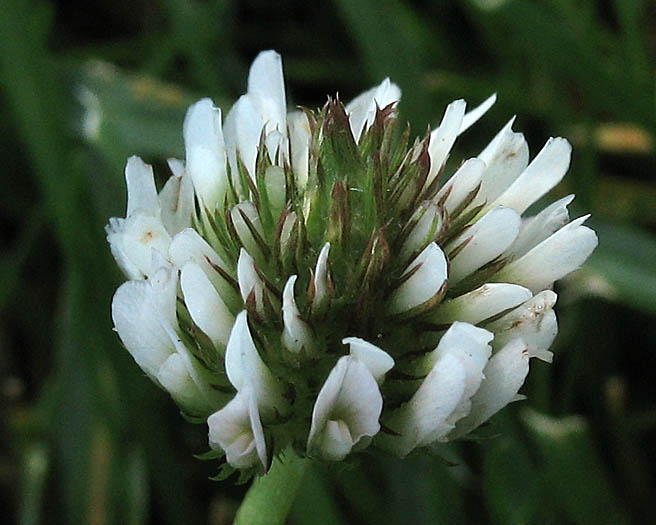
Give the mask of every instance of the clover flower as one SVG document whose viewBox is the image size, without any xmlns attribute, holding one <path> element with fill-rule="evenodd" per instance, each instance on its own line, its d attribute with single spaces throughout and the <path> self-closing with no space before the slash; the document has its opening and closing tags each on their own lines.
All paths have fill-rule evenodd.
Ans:
<svg viewBox="0 0 656 525">
<path fill-rule="evenodd" d="M 151 167 L 134 156 L 126 164 L 128 199 L 126 219 L 112 218 L 106 230 L 112 253 L 129 279 L 115 293 L 111 312 L 120 339 L 144 372 L 174 398 L 186 416 L 208 423 L 210 447 L 226 458 L 223 476 L 238 468 L 245 477 L 267 469 L 273 456 L 288 447 L 310 457 L 337 461 L 368 447 L 401 456 L 464 436 L 519 396 L 532 357 L 551 362 L 550 347 L 557 333 L 552 284 L 581 265 L 597 245 L 596 233 L 583 225 L 587 215 L 570 222 L 567 208 L 574 196 L 559 200 L 530 218 L 522 215 L 562 179 L 569 166 L 571 147 L 564 138 L 550 139 L 530 163 L 527 143 L 510 121 L 477 157 L 465 161 L 447 178 L 444 167 L 458 136 L 490 109 L 494 96 L 468 113 L 463 99 L 449 104 L 437 129 L 412 142 L 409 128 L 400 129 L 396 109 L 401 90 L 387 79 L 347 104 L 331 98 L 321 110 L 287 110 L 281 56 L 269 50 L 260 54 L 251 66 L 247 90 L 225 117 L 207 98 L 190 106 L 183 126 L 186 161 L 169 160 L 172 175 L 158 194 Z"/>
</svg>

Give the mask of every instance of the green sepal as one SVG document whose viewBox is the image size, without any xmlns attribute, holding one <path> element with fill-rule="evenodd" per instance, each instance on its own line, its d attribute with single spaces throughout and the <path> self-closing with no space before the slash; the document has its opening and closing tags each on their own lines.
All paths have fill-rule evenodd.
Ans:
<svg viewBox="0 0 656 525">
<path fill-rule="evenodd" d="M 221 459 L 224 455 L 225 457 L 225 453 L 222 449 L 219 448 L 215 449 L 211 449 L 203 453 L 193 455 L 194 458 L 203 461 Z"/>
</svg>

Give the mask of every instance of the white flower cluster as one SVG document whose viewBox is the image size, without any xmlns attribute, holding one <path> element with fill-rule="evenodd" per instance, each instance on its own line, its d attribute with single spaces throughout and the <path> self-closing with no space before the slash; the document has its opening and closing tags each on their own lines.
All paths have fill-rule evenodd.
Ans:
<svg viewBox="0 0 656 525">
<path fill-rule="evenodd" d="M 345 105 L 331 99 L 321 111 L 287 111 L 281 59 L 274 51 L 261 52 L 251 67 L 247 93 L 236 102 L 222 124 L 221 111 L 205 98 L 189 108 L 184 124 L 185 161 L 169 160 L 172 175 L 158 194 L 151 167 L 133 156 L 126 166 L 128 197 L 126 219 L 111 218 L 107 231 L 112 253 L 128 279 L 113 296 L 112 317 L 120 339 L 144 372 L 171 395 L 186 414 L 208 421 L 210 446 L 225 453 L 228 465 L 248 471 L 267 470 L 272 455 L 290 446 L 305 455 L 336 461 L 370 445 L 404 457 L 416 449 L 464 436 L 516 398 L 528 372 L 530 357 L 551 361 L 549 348 L 558 332 L 551 284 L 580 266 L 597 245 L 596 233 L 584 226 L 585 216 L 570 222 L 567 207 L 573 196 L 559 200 L 530 218 L 521 215 L 560 181 L 569 167 L 571 146 L 564 138 L 550 139 L 531 162 L 523 134 L 512 131 L 512 119 L 477 157 L 465 161 L 443 185 L 439 183 L 455 139 L 491 107 L 494 96 L 468 113 L 463 99 L 449 104 L 437 129 L 408 147 L 408 134 L 394 133 L 400 89 L 388 80 Z"/>
</svg>

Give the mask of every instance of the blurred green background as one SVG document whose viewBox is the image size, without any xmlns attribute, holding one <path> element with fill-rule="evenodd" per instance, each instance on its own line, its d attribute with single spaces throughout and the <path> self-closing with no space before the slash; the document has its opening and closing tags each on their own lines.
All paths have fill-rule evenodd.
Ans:
<svg viewBox="0 0 656 525">
<path fill-rule="evenodd" d="M 316 2 L 294 0 L 289 2 L 212 0 L 54 1 L 2 0 L 0 24 L 1 242 L 0 279 L 0 515 L 13 523 L 229 523 L 247 487 L 209 481 L 217 466 L 191 457 L 206 450 L 206 429 L 183 421 L 172 402 L 145 378 L 112 331 L 109 309 L 112 294 L 122 279 L 105 242 L 103 227 L 109 217 L 125 215 L 124 163 L 128 155 L 139 154 L 165 174 L 164 158 L 183 155 L 181 122 L 188 103 L 207 95 L 226 110 L 245 88 L 248 65 L 259 50 L 273 48 L 282 53 L 290 103 L 316 107 L 337 90 L 344 101 L 389 75 L 405 93 L 399 110 L 419 134 L 439 121 L 446 103 L 464 97 L 473 105 L 496 91 L 500 100 L 482 121 L 461 138 L 453 157 L 458 161 L 476 154 L 514 113 L 535 154 L 549 135 L 563 135 L 575 145 L 569 177 L 550 197 L 577 192 L 573 215 L 590 212 L 601 244 L 585 268 L 558 286 L 560 332 L 553 366 L 536 361 L 523 391 L 530 399 L 510 407 L 493 419 L 491 440 L 453 444 L 445 458 L 423 456 L 401 461 L 365 457 L 351 464 L 312 465 L 288 521 L 293 524 L 332 523 L 654 523 L 656 459 L 656 83 L 656 3 L 636 0 L 472 0 L 460 2 L 379 0 Z"/>
</svg>

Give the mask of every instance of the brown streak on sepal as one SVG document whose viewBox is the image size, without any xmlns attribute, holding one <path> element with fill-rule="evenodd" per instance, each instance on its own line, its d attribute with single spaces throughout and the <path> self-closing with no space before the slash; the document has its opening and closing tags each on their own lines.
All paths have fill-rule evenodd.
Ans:
<svg viewBox="0 0 656 525">
<path fill-rule="evenodd" d="M 457 246 L 452 250 L 451 250 L 447 256 L 448 260 L 453 260 L 473 239 L 473 235 L 471 235 L 466 238 Z"/>
<path fill-rule="evenodd" d="M 394 380 L 413 381 L 420 381 L 424 379 L 428 374 L 423 374 L 417 375 L 409 374 L 396 369 L 394 369 L 387 373 L 387 377 L 390 381 Z"/>
<path fill-rule="evenodd" d="M 226 208 L 224 212 L 225 222 L 227 231 L 237 252 L 238 252 L 241 247 L 243 247 L 243 243 L 240 238 L 237 231 L 233 221 L 232 216 L 231 209 Z"/>
<path fill-rule="evenodd" d="M 398 437 L 402 436 L 403 435 L 393 430 L 382 423 L 380 423 L 380 431 L 386 434 Z"/>
<path fill-rule="evenodd" d="M 498 257 L 483 266 L 453 286 L 453 288 L 449 290 L 448 298 L 456 297 L 464 293 L 469 290 L 475 290 L 483 284 L 496 273 L 507 264 L 508 259 Z"/>
<path fill-rule="evenodd" d="M 211 266 L 213 270 L 217 272 L 238 294 L 239 292 L 239 286 L 237 280 L 232 277 L 227 271 L 215 263 L 206 255 L 205 258 L 206 262 Z"/>
<path fill-rule="evenodd" d="M 238 150 L 237 149 L 236 154 L 239 181 L 243 198 L 239 200 L 250 200 L 251 198 L 249 194 L 252 183 L 251 176 L 248 171 L 244 163 Z M 252 198 L 257 200 L 257 195 Z"/>
<path fill-rule="evenodd" d="M 261 235 L 257 230 L 248 216 L 240 207 L 237 207 L 238 212 L 244 221 L 255 242 L 260 250 L 262 254 L 265 258 L 271 255 L 271 251 L 268 245 Z"/>
<path fill-rule="evenodd" d="M 437 204 L 440 208 L 444 208 L 446 201 L 452 192 L 453 190 L 453 184 L 450 184 L 444 191 L 444 192 L 440 198 L 437 202 Z"/>
<path fill-rule="evenodd" d="M 405 271 L 399 278 L 394 280 L 392 288 L 395 289 L 399 287 L 408 280 L 423 266 L 424 262 L 419 262 L 409 270 Z M 390 293 L 391 295 L 391 290 Z"/>
<path fill-rule="evenodd" d="M 331 192 L 332 205 L 330 209 L 330 215 L 324 238 L 326 241 L 344 246 L 348 241 L 351 227 L 351 223 L 349 200 L 349 194 L 343 181 L 336 181 Z"/>
<path fill-rule="evenodd" d="M 275 297 L 279 297 L 281 295 L 281 291 L 274 285 L 272 281 L 270 281 L 266 275 L 258 265 L 254 263 L 254 269 L 260 279 L 265 286 L 265 289 L 269 290 Z"/>
<path fill-rule="evenodd" d="M 430 299 L 408 310 L 390 315 L 387 316 L 387 319 L 397 322 L 403 322 L 426 314 L 437 306 L 441 301 L 445 295 L 447 288 L 447 281 L 445 281 L 437 292 Z"/>
<path fill-rule="evenodd" d="M 244 306 L 250 316 L 251 315 L 256 319 L 261 319 L 257 309 L 257 301 L 254 287 L 249 293 L 244 303 Z"/>
</svg>

